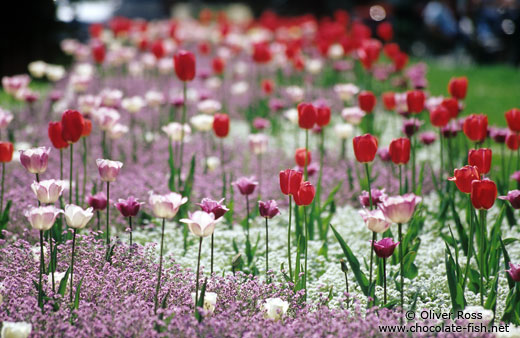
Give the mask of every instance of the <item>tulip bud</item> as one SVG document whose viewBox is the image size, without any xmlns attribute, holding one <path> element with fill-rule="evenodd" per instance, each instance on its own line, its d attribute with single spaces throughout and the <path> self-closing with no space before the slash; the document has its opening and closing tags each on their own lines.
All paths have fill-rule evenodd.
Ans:
<svg viewBox="0 0 520 338">
<path fill-rule="evenodd" d="M 242 177 L 237 180 L 237 181 L 233 182 L 233 183 L 239 190 L 242 195 L 251 195 L 254 191 L 259 182 L 255 181 L 253 177 L 247 178 L 249 177 Z"/>
<path fill-rule="evenodd" d="M 118 161 L 113 161 L 105 159 L 97 159 L 96 162 L 101 179 L 106 182 L 114 182 L 116 179 L 122 166 L 123 166 L 123 163 Z"/>
<path fill-rule="evenodd" d="M 13 144 L 9 142 L 0 142 L 0 163 L 4 163 L 11 162 L 12 160 L 14 148 Z"/>
<path fill-rule="evenodd" d="M 62 126 L 61 122 L 49 122 L 48 129 L 48 135 L 51 142 L 55 148 L 60 149 L 67 148 L 69 144 L 63 139 L 62 134 Z"/>
<path fill-rule="evenodd" d="M 513 281 L 518 282 L 520 282 L 520 264 L 514 264 L 511 262 L 509 262 L 509 265 L 510 269 L 508 270 L 506 270 Z"/>
<path fill-rule="evenodd" d="M 386 92 L 382 94 L 382 97 L 383 103 L 386 109 L 390 111 L 394 110 L 396 106 L 395 94 L 392 92 Z"/>
<path fill-rule="evenodd" d="M 269 200 L 265 202 L 264 201 L 260 201 L 258 202 L 259 208 L 259 215 L 265 218 L 270 219 L 277 215 L 280 212 L 278 208 L 277 204 L 275 200 Z"/>
<path fill-rule="evenodd" d="M 393 238 L 384 238 L 379 241 L 373 241 L 372 243 L 374 250 L 374 251 L 378 257 L 383 258 L 387 258 L 391 257 L 395 249 L 395 247 L 401 242 L 393 242 Z"/>
<path fill-rule="evenodd" d="M 298 148 L 295 153 L 295 161 L 298 166 L 303 167 L 308 166 L 311 162 L 312 158 L 311 156 L 311 152 L 306 150 L 305 148 Z"/>
<path fill-rule="evenodd" d="M 64 211 L 66 221 L 68 226 L 75 229 L 80 229 L 84 228 L 91 219 L 93 215 L 93 208 L 91 207 L 85 210 L 78 206 L 73 204 L 69 204 L 65 206 L 65 213 Z"/>
<path fill-rule="evenodd" d="M 353 138 L 353 145 L 355 156 L 358 162 L 363 163 L 368 163 L 373 161 L 377 152 L 378 148 L 378 141 L 376 137 L 370 134 L 366 134 L 361 136 L 357 136 Z"/>
<path fill-rule="evenodd" d="M 340 263 L 342 272 L 346 274 L 347 272 L 348 274 L 348 267 L 346 263 L 345 259 L 340 259 Z"/>
<path fill-rule="evenodd" d="M 92 128 L 92 123 L 90 119 L 84 119 L 85 124 L 81 135 L 83 137 L 87 137 L 91 134 Z"/>
<path fill-rule="evenodd" d="M 314 126 L 316 122 L 317 116 L 316 108 L 311 104 L 307 103 L 301 103 L 297 105 L 298 115 L 298 123 L 300 128 L 305 129 L 312 129 Z"/>
<path fill-rule="evenodd" d="M 294 196 L 294 200 L 297 206 L 306 206 L 311 204 L 314 198 L 316 192 L 314 187 L 310 182 L 306 181 L 302 182 L 299 188 L 297 193 Z"/>
<path fill-rule="evenodd" d="M 86 200 L 89 206 L 93 208 L 93 210 L 97 211 L 100 210 L 104 210 L 107 206 L 107 197 L 103 192 L 99 192 L 94 195 L 86 196 Z"/>
<path fill-rule="evenodd" d="M 450 113 L 443 105 L 439 105 L 434 109 L 430 113 L 430 121 L 433 126 L 438 127 L 443 127 L 447 125 L 450 119 L 451 118 Z"/>
<path fill-rule="evenodd" d="M 489 209 L 493 206 L 495 201 L 497 197 L 497 187 L 495 183 L 491 180 L 487 179 L 481 180 L 475 180 L 471 182 L 471 193 L 470 195 L 472 204 L 475 209 Z"/>
<path fill-rule="evenodd" d="M 486 115 L 480 114 L 481 115 L 473 114 L 469 116 L 464 120 L 463 129 L 464 133 L 470 141 L 479 142 L 483 142 L 487 136 L 488 119 Z"/>
<path fill-rule="evenodd" d="M 229 133 L 230 123 L 229 116 L 226 114 L 224 114 L 219 113 L 214 115 L 213 124 L 213 129 L 217 137 L 222 138 L 226 137 Z"/>
<path fill-rule="evenodd" d="M 450 115 L 450 118 L 457 118 L 460 111 L 459 106 L 457 99 L 453 98 L 445 98 L 441 103 L 441 105 L 447 109 Z"/>
<path fill-rule="evenodd" d="M 189 51 L 181 50 L 174 56 L 174 66 L 177 77 L 182 81 L 186 82 L 194 80 L 196 69 L 196 62 L 195 55 Z"/>
<path fill-rule="evenodd" d="M 458 78 L 451 78 L 448 84 L 448 90 L 451 96 L 458 99 L 463 100 L 466 96 L 468 84 L 468 81 L 466 77 L 460 77 Z"/>
<path fill-rule="evenodd" d="M 520 145 L 520 135 L 517 133 L 508 132 L 505 141 L 505 143 L 508 149 L 514 151 L 518 149 Z"/>
<path fill-rule="evenodd" d="M 297 193 L 300 186 L 302 182 L 303 176 L 301 172 L 291 169 L 287 169 L 279 172 L 280 188 L 283 194 L 288 195 L 294 195 Z"/>
<path fill-rule="evenodd" d="M 505 116 L 509 129 L 514 132 L 520 132 L 520 109 L 516 108 L 513 108 L 505 113 Z"/>
<path fill-rule="evenodd" d="M 317 118 L 316 122 L 318 126 L 323 127 L 329 124 L 330 123 L 331 115 L 331 110 L 329 106 L 325 105 L 321 105 L 317 107 Z"/>
<path fill-rule="evenodd" d="M 46 171 L 48 163 L 48 159 L 49 153 L 51 149 L 46 147 L 41 147 L 20 151 L 20 162 L 30 173 L 35 174 L 40 174 Z"/>
<path fill-rule="evenodd" d="M 374 94 L 370 91 L 362 91 L 358 96 L 358 104 L 361 110 L 368 114 L 372 112 L 375 107 L 376 103 L 376 98 Z"/>
<path fill-rule="evenodd" d="M 512 190 L 511 192 L 510 190 L 506 196 L 499 196 L 498 198 L 502 200 L 506 200 L 510 202 L 511 206 L 515 209 L 520 209 L 520 190 Z"/>
<path fill-rule="evenodd" d="M 413 90 L 408 92 L 407 93 L 406 98 L 408 110 L 411 113 L 419 113 L 424 109 L 425 99 L 425 95 L 423 91 L 419 90 Z"/>
<path fill-rule="evenodd" d="M 69 143 L 76 143 L 80 138 L 82 134 L 85 123 L 82 114 L 77 111 L 73 110 L 68 110 L 63 113 L 61 121 L 62 132 L 62 136 L 63 140 Z"/>
<path fill-rule="evenodd" d="M 389 148 L 389 152 L 391 159 L 393 163 L 398 165 L 407 164 L 410 158 L 410 152 L 411 146 L 409 138 L 399 138 L 391 141 Z"/>
<path fill-rule="evenodd" d="M 491 163 L 492 159 L 492 150 L 487 148 L 483 148 L 479 149 L 473 149 L 469 150 L 468 157 L 468 161 L 469 165 L 477 167 L 480 174 L 487 174 L 490 170 Z"/>
<path fill-rule="evenodd" d="M 212 68 L 215 75 L 220 75 L 223 73 L 225 66 L 225 62 L 222 58 L 218 57 L 217 57 L 212 60 Z"/>
</svg>

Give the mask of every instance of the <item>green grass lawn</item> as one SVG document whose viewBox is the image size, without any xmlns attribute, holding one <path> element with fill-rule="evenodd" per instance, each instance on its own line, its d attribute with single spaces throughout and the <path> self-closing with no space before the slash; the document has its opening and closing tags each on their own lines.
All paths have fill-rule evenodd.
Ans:
<svg viewBox="0 0 520 338">
<path fill-rule="evenodd" d="M 458 67 L 446 66 L 432 60 L 428 65 L 427 77 L 429 82 L 429 89 L 432 95 L 447 95 L 447 85 L 451 77 L 456 76 L 467 76 L 469 83 L 467 96 L 465 101 L 466 107 L 465 114 L 478 113 L 484 113 L 488 115 L 489 125 L 506 125 L 504 114 L 507 110 L 515 107 L 520 109 L 520 69 L 504 65 L 476 65 L 464 67 Z"/>
</svg>

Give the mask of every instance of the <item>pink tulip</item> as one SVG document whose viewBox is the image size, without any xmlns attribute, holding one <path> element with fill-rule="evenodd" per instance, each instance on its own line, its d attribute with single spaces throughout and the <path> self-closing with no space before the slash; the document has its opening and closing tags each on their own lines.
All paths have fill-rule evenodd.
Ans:
<svg viewBox="0 0 520 338">
<path fill-rule="evenodd" d="M 388 197 L 384 199 L 382 204 L 380 207 L 384 214 L 387 219 L 392 222 L 400 224 L 407 223 L 412 217 L 414 213 L 416 205 L 421 202 L 422 198 L 417 196 L 413 193 L 409 193 L 402 196 L 396 196 Z"/>
<path fill-rule="evenodd" d="M 114 182 L 116 179 L 122 166 L 124 164 L 118 161 L 113 161 L 105 159 L 97 159 L 96 162 L 101 179 L 105 182 Z"/>
<path fill-rule="evenodd" d="M 34 148 L 26 150 L 22 150 L 20 153 L 20 162 L 30 173 L 35 174 L 40 174 L 45 172 L 47 168 L 49 154 L 51 149 L 47 147 L 41 147 L 37 148 Z"/>
</svg>

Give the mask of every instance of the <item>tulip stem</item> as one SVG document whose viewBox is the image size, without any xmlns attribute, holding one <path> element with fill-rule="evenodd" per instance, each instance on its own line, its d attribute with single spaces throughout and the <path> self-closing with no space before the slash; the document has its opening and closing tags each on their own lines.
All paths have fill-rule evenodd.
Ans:
<svg viewBox="0 0 520 338">
<path fill-rule="evenodd" d="M 106 131 L 102 131 L 102 145 L 103 157 L 105 158 L 109 158 L 108 151 L 107 152 L 106 135 Z"/>
<path fill-rule="evenodd" d="M 129 220 L 130 234 L 130 253 L 131 253 L 133 241 L 132 236 L 133 229 L 132 226 L 132 216 L 129 216 Z"/>
<path fill-rule="evenodd" d="M 43 314 L 43 295 L 42 280 L 42 276 L 45 262 L 44 264 L 43 235 L 43 230 L 40 230 L 39 238 L 40 240 L 40 267 L 39 278 L 38 299 L 38 304 L 41 309 Z"/>
<path fill-rule="evenodd" d="M 399 171 L 399 194 L 401 195 L 403 194 L 402 187 L 402 165 L 398 165 Z"/>
<path fill-rule="evenodd" d="M 210 271 L 210 275 L 213 275 L 214 257 L 214 233 L 212 233 L 211 238 L 211 256 Z"/>
<path fill-rule="evenodd" d="M 308 273 L 307 269 L 308 253 L 308 231 L 307 218 L 306 207 L 304 204 L 303 208 L 304 214 L 304 220 L 305 240 L 305 273 L 304 277 L 305 295 L 305 302 L 307 299 L 307 285 Z"/>
<path fill-rule="evenodd" d="M 372 238 L 370 250 L 370 260 L 369 279 L 369 288 L 373 287 L 372 286 L 373 274 L 373 259 L 374 251 L 373 246 L 374 248 L 374 242 L 376 241 L 377 237 L 377 233 L 375 232 L 372 233 Z M 371 302 L 367 303 L 370 304 L 370 303 Z"/>
<path fill-rule="evenodd" d="M 341 148 L 340 159 L 343 160 L 346 158 L 346 139 L 343 138 L 341 141 Z"/>
<path fill-rule="evenodd" d="M 63 180 L 63 149 L 59 149 L 60 153 L 60 180 Z"/>
<path fill-rule="evenodd" d="M 38 173 L 35 174 L 36 180 L 36 182 L 40 183 L 38 182 L 40 182 L 39 175 Z M 38 207 L 41 206 L 41 203 L 39 199 L 37 199 L 37 203 Z"/>
<path fill-rule="evenodd" d="M 293 277 L 292 269 L 291 254 L 291 231 L 292 211 L 292 195 L 289 195 L 289 215 L 288 234 L 288 256 L 289 274 L 291 281 Z"/>
<path fill-rule="evenodd" d="M 55 288 L 54 281 L 55 280 L 54 276 L 55 264 L 53 256 L 53 247 L 52 240 L 53 242 L 52 230 L 52 226 L 48 233 L 49 235 L 49 239 L 48 237 L 50 249 L 50 266 L 49 268 L 51 275 L 52 288 L 53 292 L 55 292 Z"/>
<path fill-rule="evenodd" d="M 305 129 L 305 152 L 304 171 L 304 181 L 307 181 L 308 177 L 308 171 L 307 169 L 309 160 L 308 151 L 308 129 Z"/>
<path fill-rule="evenodd" d="M 87 172 L 87 157 L 88 153 L 87 138 L 85 137 L 83 137 L 83 151 L 84 149 L 83 156 L 83 176 L 82 195 L 82 199 L 80 200 L 84 201 L 86 192 Z"/>
<path fill-rule="evenodd" d="M 73 145 L 71 142 L 70 147 L 70 159 L 69 186 L 69 204 L 72 204 L 72 198 L 73 192 L 72 188 L 73 174 Z"/>
<path fill-rule="evenodd" d="M 373 204 L 371 190 L 371 182 L 370 171 L 368 163 L 365 163 L 365 169 L 367 180 L 368 185 L 369 203 L 370 210 L 374 209 L 373 208 Z"/>
<path fill-rule="evenodd" d="M 70 283 L 70 301 L 72 304 L 73 298 L 73 280 L 74 266 L 75 246 L 75 241 L 77 229 L 74 229 L 73 234 L 72 249 L 71 260 L 71 264 Z"/>
<path fill-rule="evenodd" d="M 483 280 L 485 268 L 484 265 L 484 258 L 485 250 L 484 248 L 487 235 L 486 222 L 486 210 L 482 208 L 479 212 L 480 220 L 481 231 L 480 242 L 480 271 L 480 298 L 481 306 L 484 306 L 484 287 Z"/>
<path fill-rule="evenodd" d="M 246 195 L 246 213 L 247 211 L 246 220 L 246 230 L 247 242 L 249 243 L 249 210 L 249 195 Z"/>
<path fill-rule="evenodd" d="M 110 192 L 109 187 L 110 182 L 106 182 L 107 192 L 107 202 L 106 221 L 106 238 L 107 250 L 109 250 L 110 244 L 110 233 L 109 214 L 109 210 L 110 200 L 109 196 Z"/>
<path fill-rule="evenodd" d="M 268 270 L 269 272 L 268 265 L 268 230 L 268 219 L 266 216 L 265 220 L 266 236 L 266 279 L 269 284 Z"/>
<path fill-rule="evenodd" d="M 3 212 L 3 208 L 4 192 L 5 171 L 5 162 L 2 162 L 2 170 L 1 187 L 0 205 L 0 212 L 4 213 Z"/>
<path fill-rule="evenodd" d="M 158 274 L 156 290 L 155 296 L 155 300 L 154 313 L 158 312 L 157 311 L 158 302 L 158 298 L 160 286 L 162 272 L 163 254 L 164 235 L 165 223 L 165 218 L 163 218 L 162 225 L 161 239 L 160 252 L 160 258 Z"/>
<path fill-rule="evenodd" d="M 100 211 L 98 210 L 96 211 L 97 221 L 97 230 L 100 231 Z"/>
<path fill-rule="evenodd" d="M 404 274 L 403 256 L 402 225 L 401 223 L 398 223 L 398 227 L 399 245 L 399 250 L 400 270 L 400 298 L 401 312 L 403 312 L 404 302 L 404 279 L 403 272 Z"/>
<path fill-rule="evenodd" d="M 441 186 L 440 189 L 442 192 L 443 181 L 444 157 L 443 135 L 442 132 L 441 128 L 439 128 L 439 133 L 440 153 L 440 164 L 439 181 Z"/>
<path fill-rule="evenodd" d="M 411 136 L 412 154 L 412 179 L 412 191 L 415 195 L 416 191 L 416 148 L 416 140 L 415 133 Z"/>
<path fill-rule="evenodd" d="M 184 138 L 185 135 L 184 130 L 184 125 L 186 120 L 187 102 L 187 82 L 183 81 L 183 107 L 181 121 L 181 132 L 180 157 L 179 165 L 178 180 L 178 188 L 180 188 L 181 182 L 181 177 L 183 165 Z"/>
<path fill-rule="evenodd" d="M 387 300 L 387 289 L 386 272 L 386 258 L 383 258 L 383 275 L 384 293 L 384 306 L 386 306 Z"/>
<path fill-rule="evenodd" d="M 132 136 L 132 159 L 133 163 L 136 163 L 137 161 L 137 143 L 135 129 L 135 118 L 134 114 L 131 114 L 130 129 Z"/>
<path fill-rule="evenodd" d="M 463 282 L 462 287 L 463 292 L 464 292 L 468 275 L 469 274 L 470 266 L 470 262 L 473 249 L 474 228 L 473 221 L 473 213 L 471 199 L 469 194 L 467 194 L 468 200 L 469 220 L 469 231 L 470 229 L 469 245 L 468 249 L 465 269 Z"/>
<path fill-rule="evenodd" d="M 203 237 L 200 237 L 199 239 L 198 258 L 197 263 L 196 282 L 195 304 L 195 308 L 196 308 L 198 301 L 199 282 L 200 265 L 201 253 L 201 249 L 202 245 Z"/>
</svg>

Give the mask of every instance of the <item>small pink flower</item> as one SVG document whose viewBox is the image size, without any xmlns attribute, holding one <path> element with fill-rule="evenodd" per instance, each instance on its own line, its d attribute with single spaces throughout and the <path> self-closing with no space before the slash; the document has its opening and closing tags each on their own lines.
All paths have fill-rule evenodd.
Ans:
<svg viewBox="0 0 520 338">
<path fill-rule="evenodd" d="M 60 209 L 58 209 L 53 206 L 46 206 L 42 207 L 36 207 L 25 211 L 25 215 L 29 221 L 32 227 L 37 230 L 44 231 L 49 230 L 53 225 L 55 221 L 57 216 L 64 212 Z"/>
</svg>

